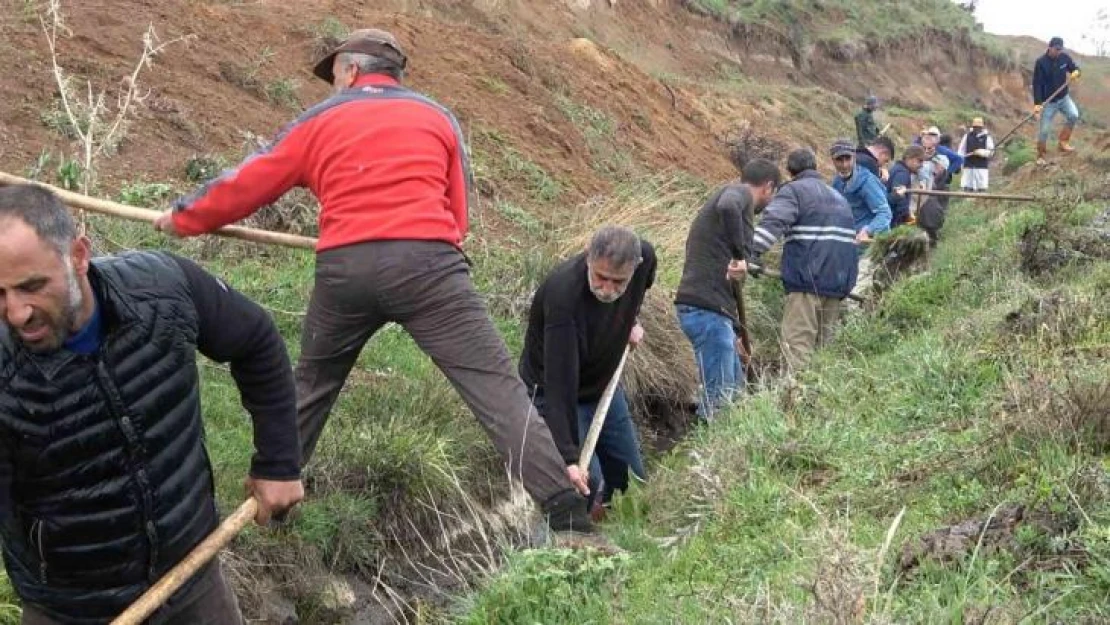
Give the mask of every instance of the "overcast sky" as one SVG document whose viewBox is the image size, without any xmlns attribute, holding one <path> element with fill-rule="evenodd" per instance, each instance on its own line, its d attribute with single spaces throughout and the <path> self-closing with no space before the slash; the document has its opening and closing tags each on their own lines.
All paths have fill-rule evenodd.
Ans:
<svg viewBox="0 0 1110 625">
<path fill-rule="evenodd" d="M 1098 9 L 1110 7 L 1110 0 L 980 0 L 975 13 L 976 19 L 983 24 L 986 31 L 1006 35 L 1029 35 L 1046 41 L 1053 36 L 1062 36 L 1066 48 L 1085 54 L 1094 54 L 1094 43 L 1080 38 L 1085 34 L 1093 34 L 1094 17 Z M 1106 32 L 1102 31 L 1101 38 L 1110 37 Z"/>
</svg>

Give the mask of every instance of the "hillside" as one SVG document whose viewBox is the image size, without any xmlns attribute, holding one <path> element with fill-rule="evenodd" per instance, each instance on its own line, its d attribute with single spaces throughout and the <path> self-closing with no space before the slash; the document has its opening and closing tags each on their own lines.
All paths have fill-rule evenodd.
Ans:
<svg viewBox="0 0 1110 625">
<path fill-rule="evenodd" d="M 714 186 L 734 177 L 737 153 L 781 154 L 797 144 L 815 147 L 826 172 L 825 148 L 834 137 L 853 135 L 852 116 L 867 93 L 878 94 L 900 148 L 927 123 L 952 131 L 980 114 L 1001 134 L 1029 110 L 1029 44 L 992 37 L 949 1 L 727 0 L 310 0 L 250 3 L 215 0 L 64 2 L 57 56 L 79 98 L 89 77 L 114 112 L 117 88 L 134 67 L 148 23 L 169 46 L 138 76 L 142 96 L 119 142 L 97 159 L 92 194 L 156 208 L 236 162 L 330 90 L 310 73 L 319 52 L 349 29 L 370 26 L 393 30 L 410 54 L 408 84 L 456 111 L 470 144 L 479 195 L 467 248 L 474 277 L 515 357 L 530 295 L 548 267 L 580 248 L 591 228 L 608 221 L 634 225 L 661 251 L 660 279 L 644 311 L 649 341 L 633 358 L 627 381 L 654 479 L 621 501 L 607 532 L 630 552 L 615 559 L 549 549 L 512 551 L 535 543 L 533 510 L 510 487 L 479 427 L 435 367 L 396 326 L 384 329 L 360 357 L 306 475 L 309 497 L 289 524 L 275 531 L 248 528 L 223 557 L 251 623 L 499 622 L 677 622 L 848 622 L 862 615 L 876 622 L 957 619 L 1010 623 L 1023 612 L 1098 620 L 1107 597 L 1106 482 L 1097 456 L 1106 445 L 1094 381 L 1105 374 L 1108 271 L 1102 247 L 1060 247 L 1048 234 L 1025 247 L 1076 263 L 1019 273 L 1025 230 L 1059 222 L 1077 229 L 1105 210 L 1107 137 L 1094 129 L 1109 123 L 1110 70 L 1097 61 L 1076 92 L 1093 128 L 1076 135 L 1081 157 L 1036 170 L 1019 141 L 1009 156 L 1010 183 L 1042 198 L 1036 205 L 954 204 L 944 242 L 927 272 L 899 283 L 872 309 L 854 317 L 793 395 L 776 386 L 781 287 L 766 279 L 751 285 L 759 392 L 714 426 L 692 428 L 693 359 L 670 306 L 690 217 Z M 0 77 L 0 170 L 60 185 L 79 185 L 80 146 L 61 106 L 41 22 L 45 1 L 3 0 L 0 53 L 12 70 Z M 88 223 L 97 251 L 167 248 L 194 258 L 270 309 L 295 359 L 313 274 L 311 254 L 214 239 L 172 241 L 141 225 L 92 216 Z M 994 549 L 923 565 L 908 588 L 897 564 L 902 542 L 935 527 L 986 516 L 1003 502 L 1020 502 L 1036 514 L 1063 506 L 1068 518 L 1020 532 L 1029 551 Z M 209 449 L 224 513 L 236 506 L 251 450 L 250 429 L 228 370 L 206 361 L 201 368 Z M 314 234 L 315 203 L 301 191 L 248 220 L 251 225 Z M 0 623 L 16 622 L 17 601 L 0 599 Z M 1036 418 L 1044 401 L 1062 402 L 1047 427 Z M 880 550 L 892 525 L 898 541 Z"/>
</svg>

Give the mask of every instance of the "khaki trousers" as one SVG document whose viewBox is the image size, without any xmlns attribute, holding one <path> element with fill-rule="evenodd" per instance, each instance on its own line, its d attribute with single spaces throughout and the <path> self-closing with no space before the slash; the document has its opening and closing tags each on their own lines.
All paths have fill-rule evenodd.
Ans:
<svg viewBox="0 0 1110 625">
<path fill-rule="evenodd" d="M 783 351 L 789 372 L 795 372 L 806 367 L 814 350 L 831 340 L 840 314 L 841 299 L 823 297 L 810 293 L 795 293 L 786 294 L 781 330 Z"/>
</svg>

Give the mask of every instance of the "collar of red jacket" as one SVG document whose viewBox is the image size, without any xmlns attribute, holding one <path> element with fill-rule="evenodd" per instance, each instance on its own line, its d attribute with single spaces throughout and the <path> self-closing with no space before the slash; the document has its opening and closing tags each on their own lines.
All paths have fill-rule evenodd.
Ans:
<svg viewBox="0 0 1110 625">
<path fill-rule="evenodd" d="M 400 82 L 390 76 L 383 74 L 370 74 L 357 77 L 351 88 L 356 88 L 366 86 L 398 86 Z"/>
</svg>

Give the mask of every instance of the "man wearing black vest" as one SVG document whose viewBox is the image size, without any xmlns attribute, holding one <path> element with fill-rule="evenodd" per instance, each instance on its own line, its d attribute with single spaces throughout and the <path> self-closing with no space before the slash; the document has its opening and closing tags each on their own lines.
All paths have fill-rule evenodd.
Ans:
<svg viewBox="0 0 1110 625">
<path fill-rule="evenodd" d="M 0 347 L 0 533 L 6 570 L 23 604 L 23 625 L 104 623 L 112 620 L 218 526 L 212 471 L 204 446 L 196 352 L 229 366 L 253 422 L 255 448 L 246 487 L 259 503 L 258 524 L 294 506 L 303 497 L 292 373 L 285 346 L 267 312 L 190 261 L 164 253 L 141 252 L 91 259 L 89 239 L 78 235 L 68 210 L 45 188 L 27 185 L 0 189 Z M 242 623 L 235 596 L 214 561 L 189 580 L 150 620 L 157 624 Z"/>
<path fill-rule="evenodd" d="M 963 138 L 958 149 L 958 154 L 964 158 L 963 171 L 961 178 L 961 187 L 964 191 L 973 192 L 987 192 L 989 185 L 989 168 L 990 160 L 994 153 L 995 146 L 993 138 L 984 127 L 984 121 L 980 116 L 973 119 L 970 131 Z"/>
</svg>

